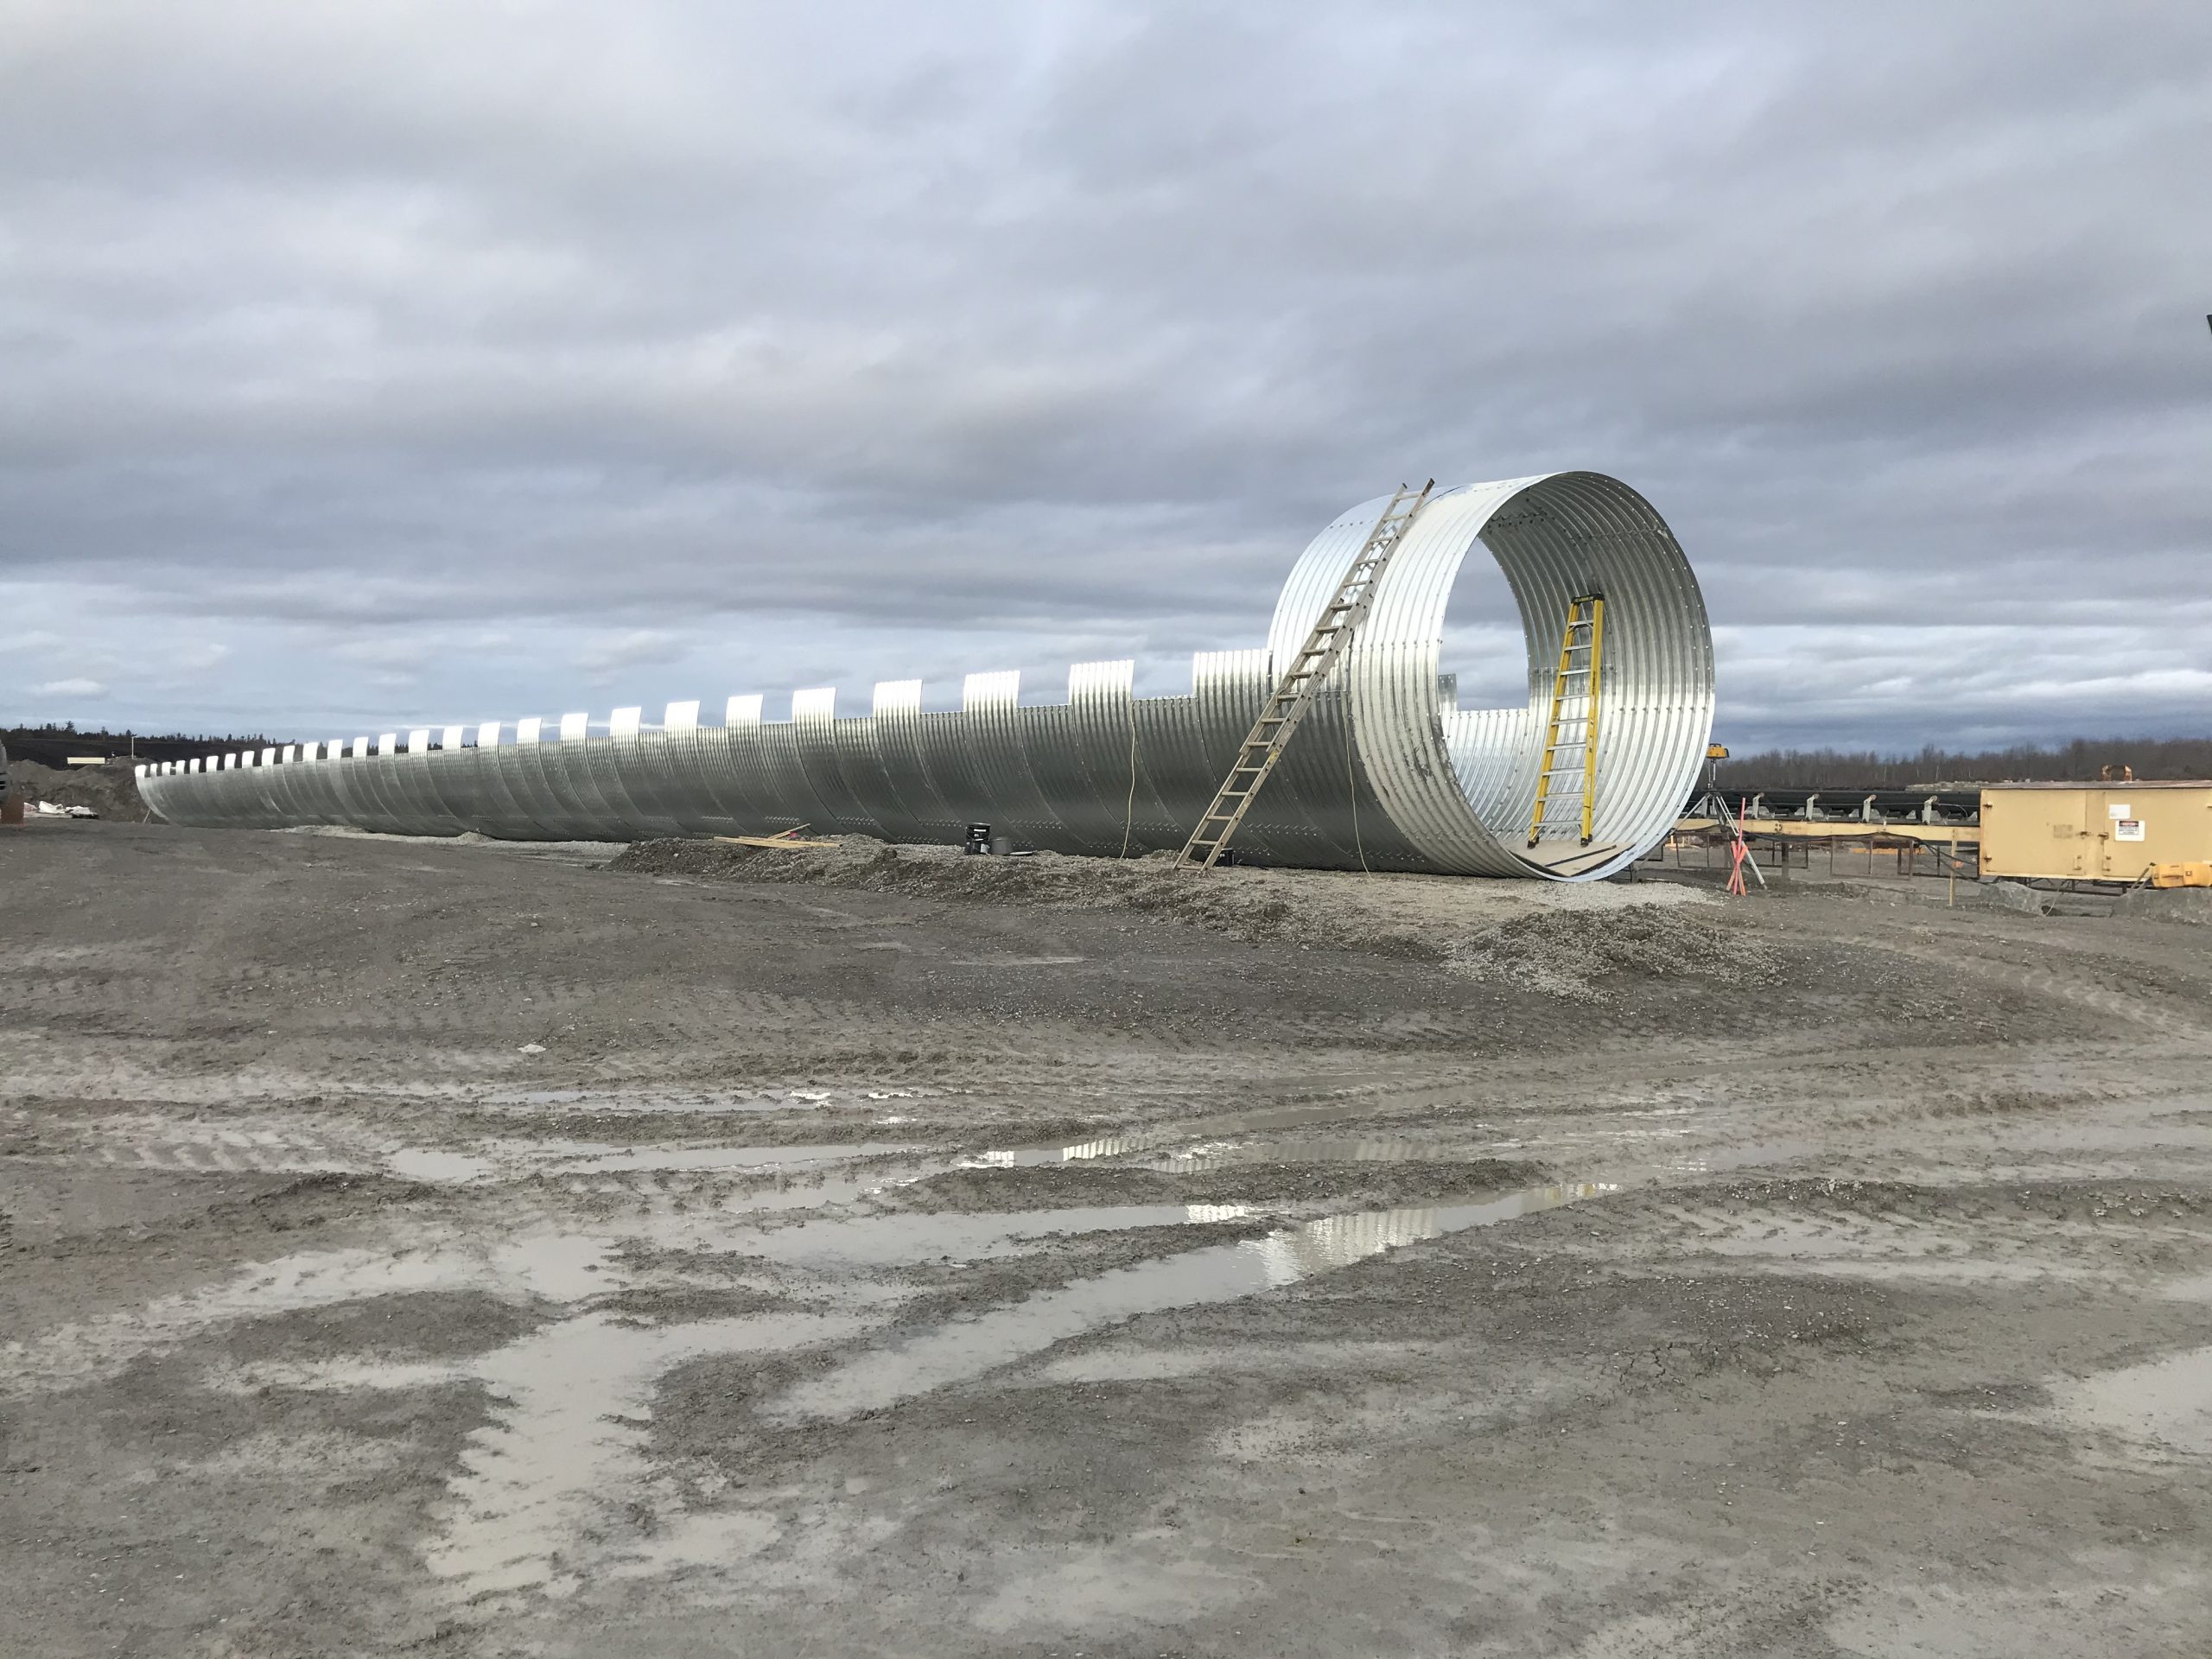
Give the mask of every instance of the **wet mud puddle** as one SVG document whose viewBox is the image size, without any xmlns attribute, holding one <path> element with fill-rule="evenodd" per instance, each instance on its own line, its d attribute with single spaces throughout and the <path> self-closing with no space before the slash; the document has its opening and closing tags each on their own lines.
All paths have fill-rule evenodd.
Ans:
<svg viewBox="0 0 2212 1659">
<path fill-rule="evenodd" d="M 1618 1190 L 1613 1184 L 1582 1183 L 1524 1189 L 1487 1202 L 1341 1214 L 1311 1221 L 1257 1240 L 1205 1247 L 1082 1280 L 853 1357 L 827 1375 L 794 1387 L 768 1406 L 763 1415 L 780 1422 L 853 1415 L 976 1376 L 1066 1340 L 1145 1313 L 1236 1300 L 1345 1267 L 1403 1245 L 1516 1218 Z"/>
<path fill-rule="evenodd" d="M 1664 1163 L 1649 1162 L 1610 1179 L 1529 1186 L 1478 1202 L 1345 1212 L 1305 1222 L 1256 1239 L 1205 1247 L 1097 1274 L 855 1356 L 826 1374 L 786 1390 L 763 1414 L 782 1421 L 852 1415 L 975 1377 L 1071 1338 L 1145 1313 L 1237 1300 L 1344 1268 L 1407 1244 L 1496 1224 L 1686 1173 L 1781 1163 L 1817 1149 L 1812 1142 L 1770 1142 L 1721 1149 Z M 1304 1143 L 1308 1156 L 1327 1161 L 1363 1161 L 1408 1157 L 1446 1162 L 1460 1160 L 1426 1142 L 1397 1140 Z M 1149 1167 L 1189 1169 L 1235 1153 L 1257 1162 L 1268 1147 L 1211 1148 L 1147 1162 Z M 986 1161 L 1009 1167 L 1026 1160 L 1018 1152 L 988 1155 Z"/>
<path fill-rule="evenodd" d="M 2178 1352 L 2061 1385 L 2054 1389 L 2056 1414 L 2067 1422 L 2101 1430 L 2123 1443 L 2132 1444 L 2153 1462 L 2167 1458 L 2212 1456 L 2212 1345 Z"/>
<path fill-rule="evenodd" d="M 764 1433 L 805 1420 L 848 1416 L 980 1376 L 1065 1340 L 1145 1313 L 1240 1298 L 1352 1264 L 1404 1244 L 1524 1216 L 1613 1190 L 1588 1183 L 1532 1188 L 1479 1203 L 1332 1216 L 1238 1243 L 1204 1246 L 1084 1279 L 887 1342 L 904 1297 L 893 1291 L 831 1309 L 664 1324 L 623 1320 L 602 1305 L 632 1281 L 616 1253 L 597 1252 L 591 1277 L 541 1275 L 537 1289 L 567 1293 L 573 1312 L 512 1343 L 430 1376 L 418 1366 L 304 1368 L 283 1379 L 296 1386 L 405 1389 L 470 1381 L 484 1389 L 490 1408 L 448 1482 L 421 1556 L 444 1604 L 486 1617 L 524 1592 L 564 1598 L 595 1573 L 665 1573 L 773 1535 L 767 1516 L 690 1513 L 652 1473 L 649 1448 L 653 1400 L 664 1374 L 687 1361 L 824 1351 L 821 1373 L 767 1402 L 760 1414 Z M 1036 1248 L 1055 1236 L 1245 1218 L 1245 1205 L 1152 1205 L 994 1214 L 893 1215 L 825 1218 L 724 1239 L 722 1247 L 821 1279 L 833 1301 L 837 1275 L 933 1262 L 980 1260 Z"/>
<path fill-rule="evenodd" d="M 1361 1135 L 1298 1141 L 1281 1138 L 1286 1133 L 1355 1119 L 1386 1117 L 1413 1109 L 1365 1097 L 1306 1106 L 1268 1108 L 1178 1122 L 1077 1142 L 993 1149 L 970 1160 L 976 1167 L 1029 1167 L 1115 1160 L 1145 1153 L 1169 1154 L 1171 1160 L 1141 1166 L 1183 1173 L 1205 1166 L 1192 1160 L 1205 1157 L 1219 1161 L 1464 1161 L 1528 1146 L 1519 1139 L 1500 1141 L 1478 1150 L 1456 1151 L 1408 1135 Z M 1617 1141 L 1675 1139 L 1688 1134 L 1695 1107 L 1669 1106 L 1618 1116 L 1666 1120 L 1654 1128 L 1622 1130 L 1606 1138 Z M 1478 1131 L 1495 1127 L 1476 1122 Z M 1268 1137 L 1255 1144 L 1249 1138 Z"/>
<path fill-rule="evenodd" d="M 910 1157 L 922 1148 L 890 1143 L 715 1149 L 694 1160 L 691 1148 L 641 1150 L 546 1142 L 524 1163 L 570 1175 L 695 1169 L 703 1175 L 792 1171 L 809 1183 L 784 1195 L 734 1194 L 677 1214 L 645 1205 L 582 1233 L 556 1230 L 485 1246 L 460 1237 L 399 1254 L 323 1251 L 258 1268 L 236 1282 L 153 1309 L 162 1346 L 214 1321 L 383 1294 L 474 1285 L 537 1305 L 550 1317 L 527 1335 L 476 1357 L 429 1368 L 368 1355 L 336 1367 L 285 1367 L 290 1386 L 372 1392 L 471 1384 L 483 1390 L 486 1416 L 467 1440 L 419 1548 L 436 1600 L 478 1617 L 520 1594 L 568 1595 L 592 1575 L 671 1573 L 701 1551 L 721 1560 L 774 1534 L 772 1516 L 690 1510 L 671 1482 L 655 1478 L 650 1442 L 654 1398 L 670 1369 L 702 1358 L 817 1353 L 806 1376 L 766 1398 L 756 1413 L 760 1433 L 870 1411 L 982 1377 L 1070 1340 L 1150 1313 L 1236 1300 L 1351 1266 L 1410 1244 L 1503 1223 L 1699 1169 L 1782 1160 L 1809 1147 L 1770 1145 L 1664 1164 L 1650 1160 L 1600 1179 L 1534 1185 L 1473 1202 L 1345 1211 L 1285 1225 L 1266 1235 L 1164 1254 L 918 1328 L 899 1328 L 899 1310 L 922 1291 L 881 1272 L 1041 1252 L 1062 1236 L 1250 1220 L 1255 1208 L 1241 1204 L 1141 1204 L 997 1213 L 840 1212 L 882 1194 L 895 1173 L 849 1168 L 853 1160 Z M 959 1160 L 982 1168 L 1155 1151 L 1151 1166 L 1179 1172 L 1271 1160 L 1464 1162 L 1464 1157 L 1411 1137 L 1198 1143 L 1187 1122 L 1179 1131 Z M 707 1249 L 791 1306 L 740 1317 L 667 1320 L 621 1314 L 624 1293 L 671 1288 L 671 1266 L 657 1251 Z M 145 1345 L 143 1315 L 41 1355 L 48 1377 L 110 1370 Z M 480 1180 L 469 1154 L 417 1172 L 433 1179 Z M 1317 1114 L 1268 1114 L 1292 1129 Z M 779 1219 L 784 1205 L 812 1212 Z"/>
<path fill-rule="evenodd" d="M 1516 1219 L 1619 1191 L 1617 1182 L 1583 1182 L 1533 1186 L 1478 1202 L 1349 1212 L 1300 1223 L 1259 1238 L 1197 1248 L 1103 1273 L 887 1340 L 898 1306 L 638 1328 L 588 1311 L 485 1357 L 474 1370 L 497 1402 L 452 1480 L 423 1560 L 453 1601 L 484 1612 L 518 1592 L 570 1594 L 595 1570 L 622 1575 L 664 1573 L 765 1543 L 777 1528 L 772 1516 L 747 1511 L 691 1513 L 652 1478 L 647 1442 L 653 1394 L 667 1369 L 698 1358 L 826 1348 L 824 1369 L 766 1401 L 759 1414 L 763 1431 L 871 1411 L 982 1376 L 1061 1343 L 1148 1313 L 1234 1300 L 1353 1265 L 1408 1244 Z M 1128 1205 L 996 1215 L 898 1215 L 823 1219 L 766 1231 L 743 1242 L 747 1253 L 817 1273 L 995 1256 L 1060 1235 L 1243 1218 L 1251 1211 L 1241 1205 Z"/>
<path fill-rule="evenodd" d="M 460 1375 L 481 1383 L 493 1402 L 489 1421 L 473 1433 L 422 1554 L 430 1573 L 456 1603 L 474 1604 L 524 1590 L 563 1597 L 584 1583 L 577 1551 L 586 1539 L 613 1540 L 614 1570 L 669 1572 L 695 1559 L 727 1559 L 735 1522 L 658 1515 L 650 1538 L 638 1530 L 637 1513 L 654 1508 L 647 1452 L 654 1394 L 668 1370 L 694 1359 L 795 1352 L 860 1339 L 894 1319 L 899 1294 L 861 1295 L 860 1306 L 658 1325 L 620 1319 L 594 1305 L 632 1282 L 621 1262 L 608 1255 L 586 1309 L 471 1362 Z M 974 1260 L 1032 1248 L 1050 1236 L 1238 1219 L 1249 1212 L 1241 1205 L 1148 1205 L 993 1215 L 894 1216 L 816 1221 L 724 1241 L 751 1256 L 821 1274 L 933 1260 Z M 393 1384 L 418 1387 L 424 1379 L 400 1371 Z M 346 1372 L 346 1385 L 363 1386 L 361 1371 Z"/>
<path fill-rule="evenodd" d="M 494 1402 L 490 1421 L 473 1433 L 439 1511 L 437 1531 L 423 1551 L 425 1566 L 442 1586 L 461 1602 L 524 1589 L 565 1596 L 582 1586 L 575 1543 L 609 1528 L 611 1496 L 628 1497 L 645 1482 L 653 1393 L 665 1371 L 687 1360 L 719 1354 L 772 1354 L 861 1335 L 868 1321 L 851 1314 L 789 1313 L 639 1328 L 595 1312 L 563 1321 L 485 1357 L 473 1372 Z"/>
</svg>

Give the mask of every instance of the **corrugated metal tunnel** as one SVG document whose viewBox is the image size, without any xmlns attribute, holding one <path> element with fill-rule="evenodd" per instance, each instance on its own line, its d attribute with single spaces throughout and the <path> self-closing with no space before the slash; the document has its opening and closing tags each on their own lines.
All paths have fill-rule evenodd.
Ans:
<svg viewBox="0 0 2212 1659">
<path fill-rule="evenodd" d="M 769 831 L 797 824 L 901 842 L 958 842 L 969 822 L 987 822 L 1032 848 L 1112 856 L 1181 847 L 1274 685 L 1274 668 L 1296 651 L 1382 512 L 1387 496 L 1350 508 L 1309 544 L 1280 594 L 1266 647 L 1198 655 L 1189 696 L 1135 697 L 1130 660 L 1074 665 L 1064 703 L 1023 703 L 1017 673 L 969 675 L 959 711 L 925 711 L 919 681 L 879 683 L 868 714 L 840 716 L 834 688 L 795 691 L 788 721 L 765 720 L 760 695 L 730 697 L 721 726 L 701 725 L 697 703 L 671 703 L 658 728 L 626 708 L 595 732 L 588 718 L 425 728 L 139 768 L 141 792 L 159 816 L 177 824 L 276 828 L 327 823 L 391 833 L 609 840 Z M 1666 833 L 1698 774 L 1713 716 L 1710 625 L 1688 561 L 1659 514 L 1631 487 L 1595 473 L 1567 473 L 1440 491 L 1416 518 L 1376 584 L 1372 610 L 1236 836 L 1237 851 L 1290 866 L 1590 880 L 1619 870 Z M 1605 596 L 1603 671 L 1598 683 L 1593 833 L 1526 844 L 1569 601 L 1588 593 Z M 1527 699 L 1508 709 L 1459 709 L 1440 659 L 1447 603 L 1464 560 L 1479 546 L 1496 558 L 1516 604 L 1526 649 Z"/>
</svg>

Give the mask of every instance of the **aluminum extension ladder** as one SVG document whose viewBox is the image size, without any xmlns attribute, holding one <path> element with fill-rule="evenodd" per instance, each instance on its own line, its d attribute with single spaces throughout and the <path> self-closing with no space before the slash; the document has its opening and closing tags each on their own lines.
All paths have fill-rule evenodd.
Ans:
<svg viewBox="0 0 2212 1659">
<path fill-rule="evenodd" d="M 1179 855 L 1179 866 L 1211 870 L 1227 847 L 1331 671 L 1369 611 L 1382 573 L 1435 486 L 1432 479 L 1417 492 L 1402 485 L 1375 524 L 1300 649 L 1285 670 L 1238 753 L 1236 760 Z"/>
<path fill-rule="evenodd" d="M 1555 778 L 1580 778 L 1580 844 L 1588 847 L 1593 836 L 1599 712 L 1605 601 L 1601 594 L 1589 594 L 1571 598 L 1556 671 L 1545 746 L 1527 837 L 1528 848 L 1535 849 L 1549 824 L 1547 815 L 1556 798 L 1552 786 Z M 1566 706 L 1571 698 L 1580 700 L 1580 709 L 1570 713 Z M 1563 764 L 1559 759 L 1563 750 L 1574 757 Z"/>
</svg>

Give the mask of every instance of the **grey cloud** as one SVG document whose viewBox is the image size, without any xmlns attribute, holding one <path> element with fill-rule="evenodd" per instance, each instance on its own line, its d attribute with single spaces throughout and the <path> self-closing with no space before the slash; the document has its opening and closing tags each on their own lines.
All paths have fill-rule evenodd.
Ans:
<svg viewBox="0 0 2212 1659">
<path fill-rule="evenodd" d="M 2206 724 L 2209 387 L 2212 19 L 2171 4 L 1519 9 L 1435 3 L 893 5 L 314 9 L 237 0 L 185 10 L 149 3 L 22 8 L 0 60 L 0 595 L 28 628 L 114 649 L 113 697 L 144 721 L 395 718 L 401 695 L 519 710 L 677 675 L 787 673 L 854 688 L 901 673 L 1140 652 L 1147 685 L 1171 686 L 1189 649 L 1255 640 L 1296 549 L 1338 509 L 1412 474 L 1459 480 L 1591 465 L 1644 488 L 1691 548 L 1722 635 L 1724 720 L 1733 730 L 1856 742 L 2063 734 L 2094 711 L 2125 725 Z M 2107 631 L 2152 603 L 2174 624 L 2147 675 L 2102 671 Z M 0 664 L 0 702 L 59 696 L 47 657 Z M 1454 642 L 1495 648 L 1483 615 L 1454 613 Z M 1511 661 L 1466 664 L 1467 683 L 1511 687 Z"/>
</svg>

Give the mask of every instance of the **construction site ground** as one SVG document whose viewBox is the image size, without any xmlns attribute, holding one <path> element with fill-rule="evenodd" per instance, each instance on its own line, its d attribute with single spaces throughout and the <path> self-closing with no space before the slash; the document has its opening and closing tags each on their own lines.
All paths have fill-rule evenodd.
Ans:
<svg viewBox="0 0 2212 1659">
<path fill-rule="evenodd" d="M 1382 1655 L 2202 1656 L 2212 1605 L 2212 933 L 2154 921 L 1886 903 L 1827 884 L 1734 900 L 1681 882 L 1584 887 L 1003 858 L 846 842 L 825 851 L 507 845 L 49 820 L 0 838 L 0 1649 L 25 1656 Z"/>
</svg>

